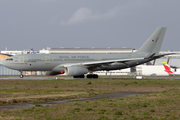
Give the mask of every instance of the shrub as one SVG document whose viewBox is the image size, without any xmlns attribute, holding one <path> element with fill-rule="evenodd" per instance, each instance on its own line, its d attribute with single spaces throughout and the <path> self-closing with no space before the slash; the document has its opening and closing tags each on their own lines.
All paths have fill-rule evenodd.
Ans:
<svg viewBox="0 0 180 120">
<path fill-rule="evenodd" d="M 35 107 L 42 107 L 42 105 L 36 104 Z"/>
<path fill-rule="evenodd" d="M 13 104 L 14 103 L 18 103 L 18 100 L 14 99 L 12 99 Z"/>
<path fill-rule="evenodd" d="M 91 80 L 90 82 L 86 83 L 89 85 L 92 84 Z"/>
<path fill-rule="evenodd" d="M 103 116 L 101 116 L 101 117 L 96 120 L 109 120 L 107 117 Z"/>
<path fill-rule="evenodd" d="M 80 112 L 80 108 L 75 108 L 74 107 L 73 112 Z"/>
<path fill-rule="evenodd" d="M 85 111 L 92 111 L 94 109 L 90 108 L 86 108 Z"/>
<path fill-rule="evenodd" d="M 155 110 L 151 109 L 150 112 L 155 112 Z"/>
<path fill-rule="evenodd" d="M 142 104 L 142 107 L 148 107 L 150 104 L 146 102 Z"/>
<path fill-rule="evenodd" d="M 122 111 L 118 111 L 120 110 L 116 111 L 114 115 L 122 115 Z"/>
<path fill-rule="evenodd" d="M 103 109 L 102 109 L 97 113 L 102 114 L 103 114 L 107 111 Z"/>
</svg>

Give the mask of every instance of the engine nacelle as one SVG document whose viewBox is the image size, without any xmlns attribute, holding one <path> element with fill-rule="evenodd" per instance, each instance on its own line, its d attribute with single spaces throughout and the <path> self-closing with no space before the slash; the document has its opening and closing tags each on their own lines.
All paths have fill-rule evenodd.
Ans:
<svg viewBox="0 0 180 120">
<path fill-rule="evenodd" d="M 65 68 L 61 66 L 58 66 L 52 69 L 53 74 L 54 73 L 63 74 L 65 73 Z"/>
<path fill-rule="evenodd" d="M 47 76 L 51 75 L 49 76 L 53 75 L 57 75 L 62 74 L 60 72 L 48 71 L 47 71 L 45 75 L 49 75 Z"/>
<path fill-rule="evenodd" d="M 72 76 L 76 76 L 83 75 L 87 73 L 88 73 L 88 69 L 80 66 L 71 66 L 69 67 L 68 67 L 65 69 L 66 75 Z"/>
</svg>

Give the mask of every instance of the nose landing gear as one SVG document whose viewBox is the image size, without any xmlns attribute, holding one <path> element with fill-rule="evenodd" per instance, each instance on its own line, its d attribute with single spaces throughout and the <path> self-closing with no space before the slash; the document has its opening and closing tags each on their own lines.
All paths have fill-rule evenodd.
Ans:
<svg viewBox="0 0 180 120">
<path fill-rule="evenodd" d="M 20 73 L 20 78 L 23 78 L 24 77 L 23 72 L 24 71 L 19 71 Z"/>
</svg>

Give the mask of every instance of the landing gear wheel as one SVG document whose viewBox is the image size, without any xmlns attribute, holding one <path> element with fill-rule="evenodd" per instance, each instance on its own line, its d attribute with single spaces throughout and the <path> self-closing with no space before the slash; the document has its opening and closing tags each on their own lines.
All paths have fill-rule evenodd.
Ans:
<svg viewBox="0 0 180 120">
<path fill-rule="evenodd" d="M 25 77 L 21 74 L 20 77 L 21 78 Z"/>
<path fill-rule="evenodd" d="M 89 78 L 92 78 L 92 74 L 89 74 L 85 77 Z"/>
<path fill-rule="evenodd" d="M 78 75 L 80 76 L 73 76 L 73 78 L 84 78 L 86 76 L 82 75 Z"/>
<path fill-rule="evenodd" d="M 89 74 L 88 73 L 87 78 L 96 78 L 97 80 L 98 76 L 97 74 Z"/>
<path fill-rule="evenodd" d="M 93 78 L 98 78 L 98 75 L 97 74 L 93 74 Z"/>
<path fill-rule="evenodd" d="M 24 77 L 23 72 L 24 71 L 19 71 L 20 73 L 20 78 L 23 78 Z"/>
</svg>

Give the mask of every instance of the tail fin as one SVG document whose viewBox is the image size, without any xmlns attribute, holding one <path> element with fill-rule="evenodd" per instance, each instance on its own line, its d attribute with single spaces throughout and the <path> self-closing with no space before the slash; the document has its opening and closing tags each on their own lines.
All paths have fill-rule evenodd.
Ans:
<svg viewBox="0 0 180 120">
<path fill-rule="evenodd" d="M 164 37 L 167 27 L 158 27 L 155 31 L 148 39 L 136 52 L 140 52 L 151 53 L 157 53 L 155 54 L 159 53 L 162 43 L 162 42 L 164 38 Z"/>
<path fill-rule="evenodd" d="M 165 73 L 166 72 L 171 75 L 174 74 L 171 70 L 171 69 L 167 63 L 166 62 L 162 62 L 165 69 Z"/>
</svg>

